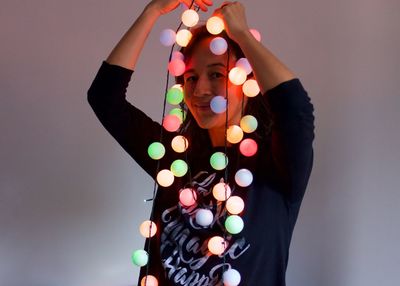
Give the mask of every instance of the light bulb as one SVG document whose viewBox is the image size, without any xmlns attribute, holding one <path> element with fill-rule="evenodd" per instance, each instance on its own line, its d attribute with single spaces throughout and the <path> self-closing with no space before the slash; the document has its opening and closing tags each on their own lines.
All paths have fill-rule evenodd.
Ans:
<svg viewBox="0 0 400 286">
<path fill-rule="evenodd" d="M 221 55 L 225 53 L 227 51 L 228 45 L 225 39 L 221 37 L 217 37 L 210 41 L 209 47 L 212 53 L 216 55 Z"/>
<path fill-rule="evenodd" d="M 228 232 L 232 234 L 236 234 L 240 233 L 243 229 L 244 225 L 244 223 L 241 217 L 237 215 L 229 215 L 225 221 L 225 227 Z"/>
<path fill-rule="evenodd" d="M 223 182 L 219 183 L 214 186 L 212 191 L 213 193 L 214 198 L 219 201 L 224 201 L 228 199 L 230 197 L 231 193 L 231 189 L 228 184 L 222 183 Z"/>
<path fill-rule="evenodd" d="M 165 154 L 165 148 L 162 143 L 158 142 L 154 142 L 150 144 L 148 148 L 148 154 L 152 159 L 157 160 L 161 159 Z"/>
<path fill-rule="evenodd" d="M 214 218 L 213 214 L 210 210 L 206 209 L 198 209 L 195 216 L 196 220 L 196 223 L 200 225 L 200 226 L 207 227 L 212 223 Z"/>
<path fill-rule="evenodd" d="M 176 159 L 178 160 L 173 161 L 170 168 L 172 173 L 173 173 L 175 177 L 182 177 L 186 174 L 188 170 L 188 166 L 186 162 L 180 159 Z"/>
<path fill-rule="evenodd" d="M 217 96 L 213 97 L 210 103 L 211 110 L 215 113 L 219 114 L 225 112 L 227 107 L 227 100 L 222 96 Z"/>
<path fill-rule="evenodd" d="M 192 37 L 192 33 L 189 30 L 185 29 L 181 29 L 176 35 L 176 40 L 177 44 L 181 46 L 182 47 L 186 47 L 190 41 Z"/>
<path fill-rule="evenodd" d="M 166 97 L 167 102 L 172 105 L 176 105 L 180 104 L 183 100 L 183 93 L 181 88 L 179 88 L 171 87 L 168 91 Z"/>
<path fill-rule="evenodd" d="M 251 115 L 247 115 L 243 117 L 242 118 L 240 122 L 240 126 L 244 132 L 248 133 L 252 133 L 253 132 L 257 129 L 258 125 L 257 119 L 253 116 Z"/>
<path fill-rule="evenodd" d="M 182 13 L 181 19 L 184 25 L 188 27 L 192 27 L 196 25 L 198 25 L 197 24 L 199 20 L 199 16 L 197 12 L 191 9 L 188 9 Z"/>
<path fill-rule="evenodd" d="M 162 124 L 165 129 L 170 132 L 174 132 L 178 130 L 181 124 L 181 121 L 179 117 L 175 115 L 171 115 L 169 114 L 165 116 L 163 120 L 163 124 Z"/>
<path fill-rule="evenodd" d="M 172 172 L 170 170 L 164 169 L 158 172 L 156 179 L 159 185 L 163 187 L 168 187 L 173 184 L 174 180 L 174 176 Z"/>
<path fill-rule="evenodd" d="M 148 254 L 146 251 L 142 250 L 136 250 L 132 255 L 132 262 L 137 266 L 141 267 L 146 265 L 148 261 Z"/>
<path fill-rule="evenodd" d="M 185 71 L 186 66 L 183 60 L 176 58 L 177 59 L 173 59 L 169 62 L 168 67 L 169 72 L 174 76 L 178 76 L 182 75 Z"/>
<path fill-rule="evenodd" d="M 224 286 L 238 286 L 241 280 L 241 276 L 239 272 L 237 270 L 233 269 L 229 269 L 223 273 L 223 280 Z"/>
<path fill-rule="evenodd" d="M 241 213 L 244 209 L 244 202 L 242 198 L 238 196 L 230 196 L 226 203 L 226 208 L 230 214 L 237 214 Z"/>
<path fill-rule="evenodd" d="M 246 187 L 250 185 L 251 184 L 253 180 L 253 176 L 251 172 L 247 169 L 241 169 L 237 171 L 235 175 L 235 181 L 238 185 L 242 187 Z"/>
<path fill-rule="evenodd" d="M 254 97 L 258 95 L 260 93 L 260 89 L 258 84 L 256 80 L 252 79 L 248 79 L 250 80 L 245 81 L 242 87 L 242 89 L 245 95 L 249 97 Z"/>
<path fill-rule="evenodd" d="M 248 75 L 252 72 L 252 68 L 248 60 L 246 59 L 248 58 L 241 58 L 238 60 L 237 61 L 235 65 L 237 67 L 239 67 L 246 71 L 247 76 Z"/>
<path fill-rule="evenodd" d="M 179 199 L 181 204 L 186 207 L 189 207 L 195 204 L 197 199 L 197 194 L 195 190 L 190 188 L 186 188 L 182 190 L 181 190 L 179 195 Z"/>
<path fill-rule="evenodd" d="M 175 42 L 176 38 L 176 32 L 171 29 L 165 29 L 161 32 L 160 36 L 160 40 L 161 44 L 168 47 L 168 46 L 172 46 Z"/>
<path fill-rule="evenodd" d="M 256 141 L 250 138 L 246 138 L 240 143 L 239 148 L 241 154 L 247 157 L 250 157 L 256 154 L 257 152 L 258 147 Z"/>
<path fill-rule="evenodd" d="M 188 141 L 185 137 L 181 135 L 177 135 L 172 139 L 171 144 L 173 150 L 178 153 L 182 153 L 185 152 L 188 147 Z"/>
<path fill-rule="evenodd" d="M 216 170 L 222 170 L 227 166 L 228 162 L 228 157 L 222 152 L 215 152 L 210 158 L 210 163 L 212 167 Z"/>
<path fill-rule="evenodd" d="M 148 276 L 144 276 L 141 280 L 141 286 L 158 286 L 158 281 L 156 277 L 152 275 L 146 275 Z"/>
<path fill-rule="evenodd" d="M 171 115 L 174 115 L 178 117 L 180 121 L 181 125 L 182 124 L 184 119 L 186 116 L 184 111 L 180 108 L 174 108 L 169 111 L 170 116 Z"/>
<path fill-rule="evenodd" d="M 243 137 L 243 132 L 241 128 L 239 126 L 235 125 L 231 125 L 227 130 L 227 139 L 229 143 L 235 144 L 241 141 Z"/>
<path fill-rule="evenodd" d="M 244 83 L 246 81 L 247 75 L 244 69 L 243 69 L 239 67 L 235 67 L 231 69 L 228 76 L 229 76 L 229 80 L 230 80 L 232 84 L 236 85 L 240 85 Z"/>
<path fill-rule="evenodd" d="M 171 59 L 178 59 L 184 61 L 184 56 L 181 52 L 177 51 L 174 51 L 172 54 Z"/>
<path fill-rule="evenodd" d="M 211 238 L 210 239 L 208 242 L 208 248 L 211 253 L 215 255 L 220 255 L 224 252 L 227 247 L 227 242 L 222 237 L 218 236 L 215 236 Z"/>
<path fill-rule="evenodd" d="M 145 237 L 146 238 L 152 237 L 156 234 L 157 228 L 156 224 L 148 219 L 141 224 L 139 228 L 141 235 Z"/>
<path fill-rule="evenodd" d="M 220 17 L 214 16 L 208 19 L 206 23 L 206 28 L 210 34 L 216 35 L 220 33 L 224 30 L 224 24 L 223 20 Z"/>
</svg>

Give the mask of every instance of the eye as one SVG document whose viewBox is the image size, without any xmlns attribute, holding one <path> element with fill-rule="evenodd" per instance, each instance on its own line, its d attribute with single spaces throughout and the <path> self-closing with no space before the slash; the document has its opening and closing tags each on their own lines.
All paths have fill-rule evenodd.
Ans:
<svg viewBox="0 0 400 286">
<path fill-rule="evenodd" d="M 193 75 L 189 76 L 188 76 L 184 78 L 184 81 L 187 82 L 192 82 L 198 79 L 197 78 L 197 77 Z"/>
<path fill-rule="evenodd" d="M 219 72 L 213 72 L 210 74 L 210 78 L 215 79 L 223 78 L 224 76 L 225 75 Z"/>
</svg>

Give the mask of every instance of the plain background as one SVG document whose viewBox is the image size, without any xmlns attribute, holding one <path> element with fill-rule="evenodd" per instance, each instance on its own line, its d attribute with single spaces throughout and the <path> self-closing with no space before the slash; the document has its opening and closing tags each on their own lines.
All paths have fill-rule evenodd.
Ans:
<svg viewBox="0 0 400 286">
<path fill-rule="evenodd" d="M 117 1 L 101 0 L 62 1 L 58 0 L 2 0 L 0 13 L 0 285 L 125 286 L 136 284 L 138 269 L 131 264 L 130 257 L 134 249 L 142 248 L 144 241 L 138 231 L 139 223 L 149 217 L 151 207 L 142 201 L 152 195 L 153 183 L 102 127 L 87 102 L 86 93 L 102 61 L 145 6 L 146 1 L 124 0 Z M 400 198 L 399 194 L 400 164 L 400 95 L 398 84 L 400 77 L 400 2 L 396 0 L 312 0 L 296 1 L 292 0 L 244 1 L 246 5 L 249 25 L 261 31 L 264 43 L 300 77 L 315 105 L 316 131 L 314 167 L 292 240 L 287 278 L 288 286 L 343 286 L 397 285 L 400 266 Z M 160 18 L 151 34 L 138 64 L 128 92 L 128 99 L 156 120 L 160 120 L 169 50 L 158 42 L 159 32 L 165 28 L 176 28 L 181 10 Z M 204 21 L 210 15 L 202 13 Z"/>
</svg>

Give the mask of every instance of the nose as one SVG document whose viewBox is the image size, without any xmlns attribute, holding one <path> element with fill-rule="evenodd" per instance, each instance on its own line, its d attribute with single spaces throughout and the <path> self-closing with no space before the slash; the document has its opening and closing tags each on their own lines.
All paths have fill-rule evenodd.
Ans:
<svg viewBox="0 0 400 286">
<path fill-rule="evenodd" d="M 212 95 L 212 89 L 210 81 L 206 76 L 199 76 L 196 83 L 193 94 L 194 96 L 198 96 L 198 97 L 202 96 Z"/>
</svg>

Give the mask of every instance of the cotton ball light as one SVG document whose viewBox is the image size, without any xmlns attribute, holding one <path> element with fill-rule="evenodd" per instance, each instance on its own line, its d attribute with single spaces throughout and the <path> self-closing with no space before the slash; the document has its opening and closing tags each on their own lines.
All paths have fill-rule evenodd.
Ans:
<svg viewBox="0 0 400 286">
<path fill-rule="evenodd" d="M 165 154 L 165 148 L 163 144 L 159 142 L 154 142 L 150 144 L 147 151 L 151 159 L 157 160 L 161 159 Z"/>
<path fill-rule="evenodd" d="M 225 112 L 227 107 L 227 100 L 222 96 L 218 95 L 218 96 L 213 97 L 210 103 L 211 110 L 215 113 L 219 114 Z"/>
<path fill-rule="evenodd" d="M 139 228 L 141 235 L 145 237 L 146 238 L 152 237 L 156 234 L 157 228 L 156 224 L 148 219 L 141 224 Z"/>
<path fill-rule="evenodd" d="M 247 115 L 243 117 L 242 118 L 240 122 L 240 126 L 244 132 L 248 133 L 252 133 L 253 132 L 257 129 L 258 125 L 257 119 L 253 116 L 251 115 Z"/>
<path fill-rule="evenodd" d="M 145 266 L 148 262 L 148 253 L 144 250 L 137 250 L 133 252 L 132 256 L 132 260 L 133 264 L 140 267 Z"/>
<path fill-rule="evenodd" d="M 152 275 L 146 275 L 148 276 L 144 276 L 141 280 L 141 286 L 158 286 L 158 281 L 156 277 Z"/>
<path fill-rule="evenodd" d="M 178 135 L 174 137 L 171 142 L 171 146 L 174 151 L 178 153 L 182 153 L 186 151 L 188 147 L 188 141 L 185 137 L 181 135 Z"/>
<path fill-rule="evenodd" d="M 231 69 L 228 76 L 232 84 L 236 85 L 240 85 L 244 83 L 246 81 L 247 75 L 244 69 L 243 69 L 239 67 L 235 67 Z"/>
<path fill-rule="evenodd" d="M 175 43 L 176 39 L 176 32 L 171 29 L 165 29 L 161 32 L 160 37 L 160 41 L 162 45 L 167 46 L 165 47 L 171 46 Z"/>
<path fill-rule="evenodd" d="M 179 59 L 175 58 L 177 59 L 173 59 L 169 62 L 168 67 L 169 72 L 174 76 L 178 76 L 182 75 L 185 71 L 186 66 L 183 60 Z"/>
<path fill-rule="evenodd" d="M 249 30 L 250 32 L 257 41 L 260 42 L 261 40 L 261 35 L 258 30 L 254 29 L 251 29 Z"/>
<path fill-rule="evenodd" d="M 210 210 L 206 209 L 198 209 L 198 210 L 196 213 L 195 220 L 196 218 L 196 223 L 200 225 L 200 226 L 207 227 L 212 223 L 214 218 L 213 214 Z"/>
<path fill-rule="evenodd" d="M 250 185 L 251 184 L 253 180 L 253 176 L 251 172 L 247 169 L 241 169 L 237 171 L 235 175 L 235 181 L 238 185 L 242 187 L 246 187 Z"/>
<path fill-rule="evenodd" d="M 243 132 L 241 128 L 239 126 L 235 125 L 231 125 L 227 130 L 227 139 L 229 143 L 235 144 L 241 141 L 243 137 Z"/>
<path fill-rule="evenodd" d="M 223 201 L 227 200 L 230 196 L 231 194 L 231 189 L 228 184 L 222 183 L 223 182 L 216 184 L 213 188 L 212 192 L 215 199 L 219 201 Z"/>
<path fill-rule="evenodd" d="M 179 117 L 175 115 L 171 115 L 169 114 L 165 116 L 163 120 L 163 124 L 162 124 L 165 129 L 170 132 L 174 132 L 178 130 L 181 124 L 181 121 Z"/>
<path fill-rule="evenodd" d="M 189 207 L 195 204 L 197 199 L 197 194 L 195 190 L 190 188 L 185 188 L 180 191 L 179 198 L 181 204 L 186 207 Z"/>
<path fill-rule="evenodd" d="M 256 80 L 252 79 L 248 79 L 250 80 L 245 81 L 242 87 L 242 89 L 245 95 L 249 97 L 254 97 L 258 95 L 260 93 L 260 89 L 258 84 Z"/>
<path fill-rule="evenodd" d="M 178 59 L 184 61 L 184 57 L 183 53 L 182 53 L 179 51 L 173 51 L 171 58 L 172 59 Z"/>
<path fill-rule="evenodd" d="M 190 41 L 192 37 L 192 33 L 189 30 L 185 29 L 181 29 L 176 35 L 176 40 L 177 44 L 181 46 L 182 47 L 186 47 Z"/>
<path fill-rule="evenodd" d="M 159 185 L 163 187 L 168 187 L 172 185 L 174 181 L 174 177 L 173 173 L 169 170 L 168 169 L 164 169 L 160 171 L 159 171 L 157 175 L 156 179 Z"/>
<path fill-rule="evenodd" d="M 196 26 L 199 20 L 199 16 L 198 14 L 195 10 L 189 9 L 182 13 L 181 19 L 184 25 L 188 27 L 191 27 Z"/>
<path fill-rule="evenodd" d="M 212 53 L 216 55 L 220 55 L 224 54 L 227 50 L 228 46 L 227 42 L 224 38 L 220 37 L 217 37 L 210 41 L 209 47 Z"/>
<path fill-rule="evenodd" d="M 239 272 L 237 270 L 233 269 L 229 269 L 223 273 L 223 280 L 224 286 L 238 286 L 241 280 L 241 276 Z"/>
<path fill-rule="evenodd" d="M 252 72 L 252 68 L 248 60 L 246 59 L 248 58 L 241 58 L 236 62 L 235 66 L 239 67 L 246 71 L 247 76 L 248 75 Z"/>
<path fill-rule="evenodd" d="M 206 23 L 206 28 L 210 34 L 216 35 L 220 33 L 224 30 L 224 24 L 223 20 L 219 17 L 217 16 L 213 16 L 208 19 Z"/>
<path fill-rule="evenodd" d="M 177 105 L 183 101 L 183 93 L 182 89 L 174 87 L 171 87 L 167 92 L 166 99 L 169 104 L 173 105 Z"/>
<path fill-rule="evenodd" d="M 241 217 L 237 215 L 229 215 L 225 221 L 225 227 L 228 232 L 232 234 L 236 234 L 240 233 L 243 229 L 244 225 L 244 223 Z"/>
<path fill-rule="evenodd" d="M 177 116 L 179 118 L 181 125 L 186 117 L 186 114 L 184 110 L 181 109 L 183 108 L 177 108 L 179 107 L 175 108 L 174 108 L 170 110 L 168 114 Z"/>
<path fill-rule="evenodd" d="M 222 237 L 218 236 L 215 236 L 211 238 L 210 239 L 208 242 L 208 248 L 211 253 L 215 255 L 219 255 L 223 253 L 227 247 L 227 242 Z"/>
<path fill-rule="evenodd" d="M 216 170 L 222 170 L 227 166 L 228 162 L 228 157 L 222 152 L 215 152 L 210 158 L 210 163 L 212 167 Z"/>
<path fill-rule="evenodd" d="M 170 169 L 171 171 L 175 177 L 182 177 L 186 174 L 188 170 L 188 166 L 186 162 L 184 160 L 178 159 L 172 162 Z"/>
<path fill-rule="evenodd" d="M 239 148 L 241 154 L 247 157 L 250 157 L 256 154 L 258 149 L 258 147 L 256 141 L 250 138 L 246 138 L 240 143 Z"/>
<path fill-rule="evenodd" d="M 244 209 L 244 202 L 242 198 L 238 196 L 230 196 L 226 203 L 226 208 L 230 214 L 237 214 L 241 213 Z"/>
</svg>

